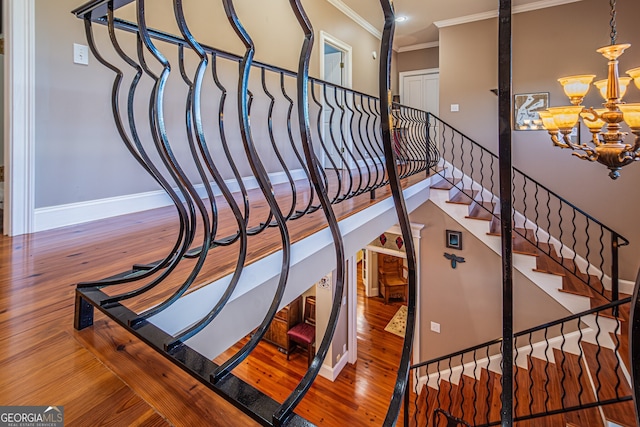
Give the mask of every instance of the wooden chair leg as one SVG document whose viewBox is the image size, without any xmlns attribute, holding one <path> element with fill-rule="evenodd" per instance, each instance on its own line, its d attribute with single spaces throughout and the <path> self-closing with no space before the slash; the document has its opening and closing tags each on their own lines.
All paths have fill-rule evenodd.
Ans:
<svg viewBox="0 0 640 427">
<path fill-rule="evenodd" d="M 314 344 L 310 343 L 307 348 L 308 354 L 308 366 L 310 366 L 312 362 L 314 357 L 313 350 L 313 345 Z"/>
</svg>

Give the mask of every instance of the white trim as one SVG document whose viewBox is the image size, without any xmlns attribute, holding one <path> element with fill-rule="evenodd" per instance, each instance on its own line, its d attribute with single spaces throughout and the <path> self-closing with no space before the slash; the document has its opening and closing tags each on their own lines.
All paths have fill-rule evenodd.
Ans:
<svg viewBox="0 0 640 427">
<path fill-rule="evenodd" d="M 6 203 L 7 207 L 4 211 L 4 233 L 13 236 L 33 232 L 35 183 L 34 170 L 35 121 L 35 0 L 6 0 L 5 5 L 7 27 L 5 41 L 5 96 L 4 105 L 6 177 L 5 181 Z"/>
<path fill-rule="evenodd" d="M 498 13 L 497 9 L 492 11 L 485 12 L 439 21 L 435 21 L 434 24 L 439 29 L 456 25 L 464 24 L 479 21 L 498 17 Z M 541 0 L 541 1 L 513 7 L 512 12 L 514 14 L 528 12 L 546 8 L 577 2 L 582 0 Z"/>
<path fill-rule="evenodd" d="M 320 63 L 320 79 L 325 81 L 325 57 L 324 46 L 327 44 L 335 48 L 344 54 L 344 79 L 343 86 L 348 88 L 352 87 L 353 78 L 352 74 L 353 54 L 353 48 L 348 44 L 324 31 L 320 31 L 319 43 Z M 343 125 L 343 133 L 346 137 L 344 144 L 351 150 L 353 142 L 350 137 L 351 133 L 347 131 L 350 120 L 351 114 L 347 111 Z M 351 158 L 348 165 L 341 164 L 342 168 L 347 167 L 351 169 L 355 168 L 354 162 Z M 326 153 L 322 151 L 322 162 L 323 166 L 327 167 Z M 326 140 L 324 123 L 322 128 L 322 137 Z"/>
<path fill-rule="evenodd" d="M 429 42 L 411 45 L 407 46 L 399 47 L 397 50 L 398 53 L 401 53 L 411 51 L 426 49 L 432 48 L 439 47 L 439 41 L 435 41 L 433 42 Z"/>
<path fill-rule="evenodd" d="M 377 246 L 369 245 L 368 245 L 364 248 L 371 252 L 384 254 L 387 255 L 394 256 L 400 258 L 406 259 L 406 253 L 403 251 L 386 248 Z"/>
<path fill-rule="evenodd" d="M 357 325 L 358 321 L 357 316 L 357 308 L 358 302 L 357 291 L 358 287 L 357 276 L 357 267 L 358 263 L 355 255 L 349 259 L 349 264 L 350 268 L 349 273 L 349 282 L 347 300 L 348 298 L 348 328 L 347 351 L 345 355 L 348 354 L 348 361 L 351 365 L 357 362 Z"/>
<path fill-rule="evenodd" d="M 343 52 L 345 55 L 344 70 L 345 68 L 345 81 L 344 86 L 348 88 L 352 88 L 352 62 L 353 50 L 352 46 L 324 31 L 320 31 L 319 43 L 320 63 L 320 79 L 324 81 L 324 45 L 328 44 Z"/>
<path fill-rule="evenodd" d="M 326 0 L 331 4 L 364 29 L 380 40 L 382 39 L 382 33 L 375 27 L 365 19 L 352 9 L 348 6 L 341 0 Z"/>
<path fill-rule="evenodd" d="M 319 372 L 319 375 L 333 382 L 335 381 L 344 367 L 345 367 L 348 361 L 349 357 L 349 351 L 347 351 L 333 368 L 323 364 Z"/>
<path fill-rule="evenodd" d="M 88 201 L 41 208 L 36 209 L 34 213 L 34 232 L 42 231 L 106 218 L 168 206 L 172 204 L 171 198 L 162 190 L 153 191 Z M 274 185 L 286 182 L 287 178 L 285 172 L 269 173 L 269 178 Z M 246 177 L 242 179 L 248 190 L 259 188 L 256 177 Z M 297 181 L 306 178 L 303 169 L 291 170 L 292 178 Z M 235 180 L 224 181 L 232 192 L 240 192 L 239 188 Z M 201 197 L 207 197 L 203 183 L 195 186 L 195 187 Z M 215 195 L 221 195 L 217 185 L 211 183 Z"/>
</svg>

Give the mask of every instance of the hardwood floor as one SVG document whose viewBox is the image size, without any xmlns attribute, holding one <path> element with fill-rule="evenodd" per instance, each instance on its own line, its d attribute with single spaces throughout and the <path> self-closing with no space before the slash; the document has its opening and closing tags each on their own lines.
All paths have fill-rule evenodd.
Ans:
<svg viewBox="0 0 640 427">
<path fill-rule="evenodd" d="M 317 425 L 330 427 L 382 425 L 392 393 L 401 354 L 403 338 L 383 330 L 403 303 L 394 301 L 386 306 L 382 297 L 367 298 L 364 294 L 364 286 L 361 280 L 360 266 L 358 272 L 358 320 L 357 324 L 358 360 L 356 364 L 347 364 L 334 383 L 319 376 L 295 412 Z M 306 354 L 295 351 L 287 362 L 285 354 L 279 352 L 276 347 L 264 341 L 247 359 L 233 371 L 234 374 L 276 400 L 283 401 L 295 387 L 307 370 L 307 361 Z M 247 341 L 246 337 L 214 361 L 221 363 L 234 353 Z M 403 425 L 400 418 L 398 425 Z"/>
<path fill-rule="evenodd" d="M 98 279 L 129 270 L 134 263 L 148 263 L 162 258 L 174 242 L 176 233 L 174 208 L 163 208 L 100 221 L 12 238 L 0 237 L 0 339 L 4 346 L 0 358 L 0 405 L 59 405 L 65 407 L 66 425 L 77 426 L 118 425 L 179 425 L 248 426 L 256 424 L 233 406 L 182 371 L 125 330 L 97 312 L 94 326 L 79 332 L 73 329 L 75 283 Z M 368 395 L 378 385 L 367 372 L 388 358 L 391 350 L 388 337 L 379 348 L 366 341 L 359 346 L 364 353 L 370 345 L 370 357 L 344 373 L 353 388 L 324 401 L 324 407 L 305 403 L 309 411 L 315 411 L 330 420 L 335 406 L 351 407 L 346 398 L 348 392 L 359 397 L 358 405 L 366 405 L 366 412 L 358 411 L 358 416 L 378 421 L 387 407 L 390 393 Z M 234 252 L 229 250 L 210 256 L 201 283 L 232 271 Z M 366 193 L 335 207 L 337 216 L 343 218 L 388 197 L 388 189 L 379 189 L 373 202 Z M 293 241 L 297 241 L 326 226 L 322 213 L 318 212 L 289 226 Z M 253 237 L 249 263 L 278 249 L 266 234 Z M 372 319 L 365 318 L 375 343 L 374 334 L 391 335 L 378 329 Z M 381 385 L 395 378 L 395 369 L 387 366 Z M 425 178 L 421 175 L 403 181 L 407 186 Z M 316 385 L 315 396 L 322 391 L 332 395 L 333 391 Z"/>
</svg>

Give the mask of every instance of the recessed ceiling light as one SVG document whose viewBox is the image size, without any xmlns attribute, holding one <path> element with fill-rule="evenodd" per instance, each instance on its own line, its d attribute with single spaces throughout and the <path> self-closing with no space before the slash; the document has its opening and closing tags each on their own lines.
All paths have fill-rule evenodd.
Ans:
<svg viewBox="0 0 640 427">
<path fill-rule="evenodd" d="M 405 16 L 399 16 L 395 18 L 395 21 L 399 23 L 401 22 L 405 22 L 408 18 Z"/>
</svg>

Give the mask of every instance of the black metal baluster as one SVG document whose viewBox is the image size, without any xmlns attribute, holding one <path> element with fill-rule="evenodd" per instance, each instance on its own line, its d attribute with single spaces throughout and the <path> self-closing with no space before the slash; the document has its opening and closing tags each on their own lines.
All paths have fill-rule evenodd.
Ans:
<svg viewBox="0 0 640 427">
<path fill-rule="evenodd" d="M 629 325 L 629 359 L 631 362 L 630 372 L 631 376 L 631 387 L 633 396 L 633 400 L 635 408 L 636 420 L 637 425 L 640 425 L 640 336 L 640 270 L 639 270 L 635 284 L 631 302 Z"/>
<path fill-rule="evenodd" d="M 137 71 L 132 80 L 127 99 L 127 115 L 131 136 L 130 140 L 127 134 L 120 113 L 120 89 L 123 75 L 122 71 L 104 59 L 98 50 L 94 39 L 90 12 L 84 19 L 85 31 L 89 47 L 98 61 L 116 74 L 112 89 L 112 111 L 117 130 L 126 147 L 140 165 L 144 168 L 169 196 L 177 210 L 179 223 L 179 229 L 175 244 L 164 259 L 148 270 L 140 270 L 133 274 L 89 282 L 78 283 L 77 288 L 87 288 L 97 286 L 108 286 L 136 281 L 150 276 L 173 263 L 177 263 L 179 250 L 185 236 L 186 212 L 179 197 L 148 156 L 139 138 L 135 121 L 133 103 L 137 87 L 142 75 L 142 68 L 125 54 L 120 47 L 115 35 L 114 26 L 113 1 L 107 3 L 107 25 L 111 42 L 118 55 L 129 65 Z M 169 274 L 171 271 L 165 271 L 163 275 Z"/>
<path fill-rule="evenodd" d="M 274 424 L 281 424 L 289 417 L 311 386 L 321 367 L 322 362 L 325 358 L 334 335 L 340 312 L 342 301 L 345 276 L 345 262 L 344 247 L 338 223 L 318 172 L 317 160 L 311 143 L 308 108 L 309 103 L 308 90 L 308 82 L 309 64 L 313 43 L 313 29 L 299 0 L 290 0 L 290 4 L 304 33 L 305 37 L 300 56 L 297 85 L 298 91 L 298 119 L 303 149 L 307 162 L 310 166 L 311 176 L 313 185 L 318 195 L 333 238 L 336 257 L 336 282 L 331 311 L 324 336 L 310 367 L 296 388 L 274 414 Z"/>
<path fill-rule="evenodd" d="M 211 55 L 211 67 L 213 80 L 216 86 L 221 92 L 218 108 L 218 126 L 220 137 L 220 141 L 227 160 L 242 197 L 244 223 L 245 229 L 248 224 L 250 212 L 250 206 L 249 199 L 246 187 L 231 153 L 229 147 L 226 136 L 226 130 L 224 124 L 224 111 L 226 103 L 227 94 L 227 90 L 219 79 L 217 68 L 217 55 L 214 51 Z M 240 238 L 240 232 L 236 235 Z"/>
<path fill-rule="evenodd" d="M 290 208 L 285 217 L 285 219 L 289 219 L 293 217 L 295 211 L 297 200 L 297 191 L 295 182 L 277 145 L 273 130 L 273 113 L 275 106 L 275 98 L 268 88 L 266 81 L 266 72 L 265 67 L 261 67 L 261 82 L 263 91 L 270 101 L 269 105 L 267 121 L 268 123 L 268 131 L 269 137 L 274 153 L 286 176 L 291 192 L 292 199 Z"/>
<path fill-rule="evenodd" d="M 298 210 L 290 219 L 294 220 L 303 216 L 311 209 L 315 196 L 315 191 L 311 183 L 311 168 L 306 165 L 296 145 L 291 124 L 291 120 L 293 111 L 294 101 L 288 94 L 286 90 L 284 73 L 280 73 L 281 90 L 284 97 L 288 102 L 289 104 L 287 112 L 287 131 L 291 147 L 304 173 L 308 183 L 309 192 L 310 192 L 306 206 L 302 209 Z"/>
<path fill-rule="evenodd" d="M 245 53 L 240 64 L 240 75 L 238 81 L 238 100 L 237 111 L 243 144 L 250 166 L 255 177 L 274 217 L 278 227 L 282 244 L 282 256 L 281 269 L 276 290 L 271 304 L 263 320 L 247 343 L 234 355 L 211 373 L 210 380 L 215 383 L 226 376 L 230 371 L 249 355 L 251 351 L 255 348 L 266 332 L 277 311 L 282 299 L 287 281 L 290 266 L 291 248 L 290 239 L 285 219 L 279 207 L 266 171 L 258 155 L 252 138 L 249 118 L 248 87 L 250 70 L 255 50 L 253 42 L 239 20 L 234 8 L 233 0 L 222 0 L 226 15 L 234 31 L 245 47 Z"/>
<path fill-rule="evenodd" d="M 323 130 L 324 122 L 324 108 L 322 103 L 316 98 L 315 91 L 313 89 L 313 85 L 317 84 L 321 84 L 324 89 L 325 94 L 326 92 L 326 84 L 322 83 L 312 82 L 312 90 L 311 89 L 312 98 L 319 108 L 317 119 L 317 125 L 318 137 L 324 154 L 324 158 L 328 160 L 334 170 L 337 182 L 337 187 L 335 195 L 331 199 L 331 203 L 335 203 L 340 195 L 340 190 L 342 186 L 342 176 L 325 142 L 326 135 L 323 136 L 324 132 Z M 326 183 L 327 191 L 330 191 L 329 182 L 327 178 Z"/>
<path fill-rule="evenodd" d="M 247 240 L 246 227 L 239 208 L 216 167 L 207 144 L 202 125 L 201 109 L 200 111 L 202 84 L 206 70 L 208 55 L 193 37 L 187 26 L 182 5 L 182 0 L 174 0 L 174 8 L 178 25 L 183 36 L 190 46 L 200 56 L 200 62 L 194 81 L 190 82 L 184 67 L 182 47 L 180 57 L 180 70 L 184 80 L 190 87 L 190 104 L 186 111 L 192 110 L 192 117 L 187 117 L 187 129 L 191 122 L 193 126 L 198 144 L 197 149 L 190 132 L 188 134 L 193 157 L 197 157 L 197 150 L 201 154 L 209 171 L 212 175 L 234 215 L 239 231 L 240 246 L 237 260 L 233 275 L 227 287 L 219 300 L 206 316 L 174 337 L 173 341 L 165 345 L 166 350 L 170 351 L 189 338 L 195 335 L 212 322 L 229 300 L 237 285 L 242 273 L 247 251 Z M 206 176 L 202 167 L 197 166 L 204 183 Z M 202 246 L 202 251 L 205 256 L 209 246 Z M 212 215 L 218 214 L 212 201 Z M 215 199 L 208 185 L 206 185 L 210 197 Z M 215 228 L 212 226 L 212 238 L 215 238 Z M 176 293 L 176 297 L 180 297 L 183 293 Z"/>
<path fill-rule="evenodd" d="M 395 20 L 393 6 L 390 0 L 380 0 L 384 15 L 385 21 L 381 46 L 379 93 L 382 124 L 382 132 L 387 170 L 390 187 L 404 242 L 408 269 L 408 292 L 406 329 L 402 352 L 397 373 L 396 383 L 387 414 L 383 426 L 390 426 L 394 424 L 398 416 L 401 400 L 408 382 L 408 375 L 415 328 L 417 282 L 415 250 L 409 218 L 395 164 L 395 156 L 392 145 L 391 100 L 391 61 Z"/>
<path fill-rule="evenodd" d="M 351 99 L 351 104 L 355 104 L 355 95 L 352 93 L 350 97 L 348 95 L 346 91 L 344 91 L 344 109 L 349 112 L 345 114 L 348 116 L 349 141 L 351 141 L 353 149 L 357 155 L 353 154 L 353 158 L 354 166 L 358 176 L 358 185 L 354 191 L 353 189 L 353 196 L 358 195 L 367 190 L 365 185 L 364 187 L 363 171 L 361 166 L 361 162 L 364 162 L 365 169 L 370 173 L 368 166 L 355 138 L 353 129 L 354 129 L 355 112 L 354 108 L 350 105 L 349 98 Z"/>
</svg>

